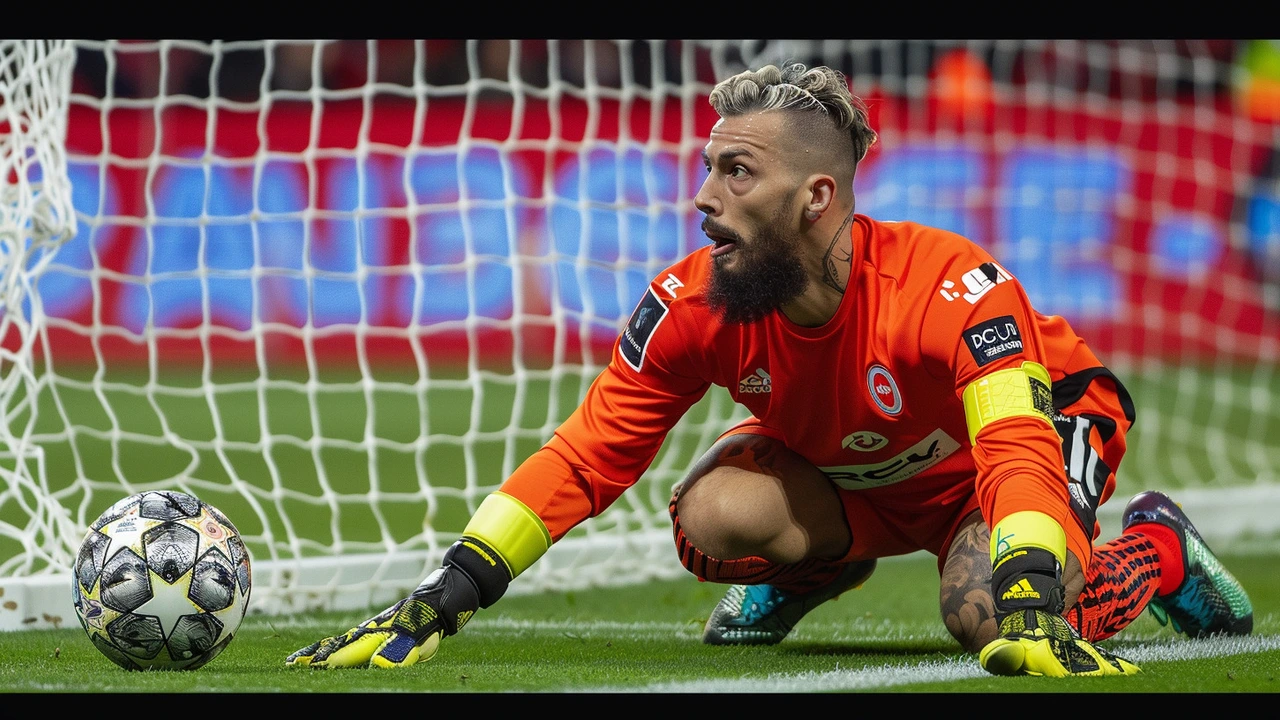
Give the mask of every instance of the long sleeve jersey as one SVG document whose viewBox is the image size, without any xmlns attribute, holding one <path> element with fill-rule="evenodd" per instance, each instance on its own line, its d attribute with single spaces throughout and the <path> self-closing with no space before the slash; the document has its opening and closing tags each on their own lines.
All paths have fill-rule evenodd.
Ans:
<svg viewBox="0 0 1280 720">
<path fill-rule="evenodd" d="M 673 424 L 714 385 L 722 386 L 751 413 L 752 421 L 772 429 L 793 450 L 824 471 L 840 489 L 863 493 L 871 502 L 899 512 L 933 504 L 962 502 L 975 492 L 989 527 L 1012 513 L 1032 509 L 1056 519 L 1067 534 L 1068 547 L 1087 560 L 1093 532 L 1071 516 L 1061 441 L 1051 423 L 1027 416 L 999 419 L 970 439 L 962 398 L 965 387 L 992 373 L 1031 361 L 1047 367 L 1052 381 L 1102 364 L 1063 318 L 1035 312 L 1021 286 L 984 248 L 955 233 L 910 222 L 883 222 L 858 214 L 851 226 L 853 254 L 849 282 L 835 316 L 820 327 L 799 327 L 778 310 L 749 324 L 723 324 L 704 298 L 713 268 L 708 246 L 692 253 L 655 276 L 614 347 L 611 362 L 592 384 L 579 408 L 505 482 L 500 490 L 520 500 L 543 520 L 554 542 L 585 519 L 603 511 L 647 471 Z"/>
</svg>

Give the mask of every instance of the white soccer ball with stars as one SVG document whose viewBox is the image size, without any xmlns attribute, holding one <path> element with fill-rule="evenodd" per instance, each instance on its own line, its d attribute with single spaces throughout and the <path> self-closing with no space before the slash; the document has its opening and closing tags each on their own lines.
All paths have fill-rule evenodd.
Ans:
<svg viewBox="0 0 1280 720">
<path fill-rule="evenodd" d="M 164 669 L 178 670 L 199 668 L 221 653 L 232 640 L 246 612 L 251 590 L 250 558 L 236 528 L 219 510 L 193 496 L 175 491 L 148 491 L 124 498 L 108 509 L 91 525 L 82 542 L 74 568 L 73 597 L 78 617 L 92 644 L 114 663 L 130 670 Z"/>
</svg>

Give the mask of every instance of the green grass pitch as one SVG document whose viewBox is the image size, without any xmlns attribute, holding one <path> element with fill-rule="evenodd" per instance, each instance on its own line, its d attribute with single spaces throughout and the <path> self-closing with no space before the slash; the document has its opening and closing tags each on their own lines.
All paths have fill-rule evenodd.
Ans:
<svg viewBox="0 0 1280 720">
<path fill-rule="evenodd" d="M 1126 678 L 996 678 L 985 675 L 947 634 L 938 615 L 935 559 L 924 555 L 885 560 L 866 586 L 816 610 L 781 645 L 761 648 L 717 648 L 700 643 L 701 627 L 724 588 L 686 579 L 626 588 L 511 596 L 481 613 L 430 662 L 402 671 L 318 671 L 284 667 L 285 655 L 317 639 L 346 630 L 367 617 L 369 612 L 281 617 L 248 616 L 228 650 L 199 671 L 176 673 L 129 673 L 96 652 L 78 626 L 0 634 L 0 693 L 160 692 L 293 693 L 438 692 L 618 693 L 987 692 L 1280 692 L 1280 575 L 1276 555 L 1242 554 L 1223 557 L 1252 595 L 1256 633 L 1247 638 L 1188 641 L 1146 615 L 1106 645 L 1142 665 L 1142 675 Z M 169 474 L 196 455 L 201 479 L 210 486 L 227 481 L 229 467 L 250 492 L 269 493 L 276 479 L 251 445 L 270 433 L 277 466 L 293 489 L 321 496 L 312 449 L 290 442 L 315 436 L 359 443 L 369 422 L 390 443 L 378 452 L 377 471 L 383 493 L 416 492 L 416 463 L 426 464 L 432 484 L 460 489 L 467 470 L 459 437 L 477 417 L 481 431 L 471 446 L 477 475 L 497 484 L 504 426 L 535 428 L 573 408 L 580 379 L 531 385 L 521 414 L 514 413 L 511 386 L 487 381 L 481 401 L 467 388 L 429 393 L 430 431 L 445 439 L 419 455 L 408 450 L 421 429 L 419 406 L 410 392 L 377 391 L 371 414 L 364 387 L 336 385 L 309 401 L 305 386 L 277 385 L 263 391 L 249 384 L 234 386 L 212 398 L 200 392 L 200 377 L 165 375 L 162 384 L 192 391 L 157 396 L 157 406 L 140 394 L 113 390 L 100 397 L 86 386 L 61 386 L 60 405 L 47 395 L 40 399 L 37 432 L 54 432 L 64 413 L 87 432 L 46 447 L 46 472 L 55 481 L 81 472 L 92 482 L 62 498 L 67 506 L 87 505 L 90 518 L 120 496 L 119 475 L 138 483 Z M 1140 416 L 1185 419 L 1210 416 L 1165 376 L 1134 381 Z M 358 495 L 371 489 L 368 456 L 334 446 L 321 452 L 328 488 Z M 1226 443 L 1263 442 L 1263 452 L 1276 455 L 1273 428 L 1235 404 L 1212 415 Z M 230 515 L 244 533 L 282 532 L 279 516 L 254 514 L 236 495 L 200 494 Z M 330 509 L 323 503 L 292 502 L 281 505 L 297 528 L 306 528 L 319 546 L 332 542 Z M 383 523 L 398 540 L 421 531 L 425 505 L 408 499 L 383 504 Z M 1157 447 L 1130 446 L 1139 470 L 1158 473 L 1187 455 L 1176 432 Z M 347 541 L 377 543 L 378 527 L 359 503 L 344 504 L 337 528 Z M 206 444 L 180 450 L 130 441 L 161 432 L 162 419 L 174 433 Z M 436 522 L 459 529 L 467 517 L 464 501 L 443 497 L 437 509 Z M 0 520 L 16 521 L 19 507 L 0 505 Z M 0 537 L 0 560 L 17 552 L 11 541 Z M 1117 489 L 1117 503 L 1137 489 L 1131 484 Z M 520 442 L 518 452 L 525 455 L 539 444 L 533 440 Z M 107 376 L 108 381 L 139 382 L 138 376 Z"/>
<path fill-rule="evenodd" d="M 1109 678 L 1001 678 L 989 676 L 947 634 L 937 612 L 935 562 L 927 555 L 885 560 L 865 586 L 813 611 L 784 642 L 772 647 L 714 647 L 701 644 L 701 626 L 724 588 L 687 579 L 629 588 L 512 596 L 481 612 L 457 635 L 446 639 L 434 660 L 401 670 L 321 670 L 285 667 L 284 658 L 296 648 L 359 623 L 366 616 L 347 613 L 303 617 L 247 618 L 229 648 L 203 668 L 188 672 L 126 672 L 97 653 L 78 626 L 56 630 L 14 632 L 4 636 L 0 656 L 0 692 L 47 693 L 114 692 L 353 693 L 381 692 L 522 693 L 662 693 L 965 692 L 1280 692 L 1280 579 L 1273 556 L 1225 556 L 1224 560 L 1250 592 L 1255 610 L 1255 633 L 1247 638 L 1191 640 L 1145 616 L 1104 645 L 1139 662 L 1144 670 L 1138 676 Z"/>
</svg>

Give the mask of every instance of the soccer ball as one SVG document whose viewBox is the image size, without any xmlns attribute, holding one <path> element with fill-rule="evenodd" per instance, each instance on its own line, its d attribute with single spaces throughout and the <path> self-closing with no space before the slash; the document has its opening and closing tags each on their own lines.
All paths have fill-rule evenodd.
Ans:
<svg viewBox="0 0 1280 720">
<path fill-rule="evenodd" d="M 82 542 L 74 567 L 73 598 L 79 620 L 94 646 L 117 665 L 131 670 L 200 668 L 224 650 L 232 640 L 246 612 L 251 588 L 250 558 L 237 530 L 221 512 L 195 497 L 176 491 L 148 491 L 121 500 L 108 509 L 91 525 Z"/>
</svg>

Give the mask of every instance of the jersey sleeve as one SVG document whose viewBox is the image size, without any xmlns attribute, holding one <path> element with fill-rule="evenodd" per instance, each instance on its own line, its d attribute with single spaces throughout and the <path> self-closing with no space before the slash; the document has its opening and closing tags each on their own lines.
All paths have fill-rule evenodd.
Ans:
<svg viewBox="0 0 1280 720">
<path fill-rule="evenodd" d="M 647 289 L 613 348 L 611 361 L 591 385 L 579 407 L 558 427 L 551 439 L 517 468 L 501 487 L 501 491 L 516 498 L 541 518 L 555 542 L 584 520 L 604 511 L 641 477 L 653 461 L 672 426 L 704 395 L 711 383 L 698 375 L 685 337 L 691 335 L 683 325 L 679 306 L 663 298 L 664 289 L 655 282 Z"/>
<path fill-rule="evenodd" d="M 1052 387 L 1046 345 L 1038 330 L 1037 316 L 1021 284 L 1001 266 L 983 254 L 951 263 L 939 279 L 940 290 L 931 295 L 922 325 L 921 345 L 924 357 L 934 360 L 935 368 L 953 377 L 956 396 L 964 409 L 976 472 L 976 492 L 987 525 L 994 529 L 1006 518 L 1021 512 L 1041 513 L 1056 522 L 1064 535 L 1049 543 L 1060 561 L 1065 561 L 1064 550 L 1071 550 L 1087 566 L 1092 533 L 1085 530 L 1071 509 L 1060 437 L 1053 425 Z"/>
</svg>

